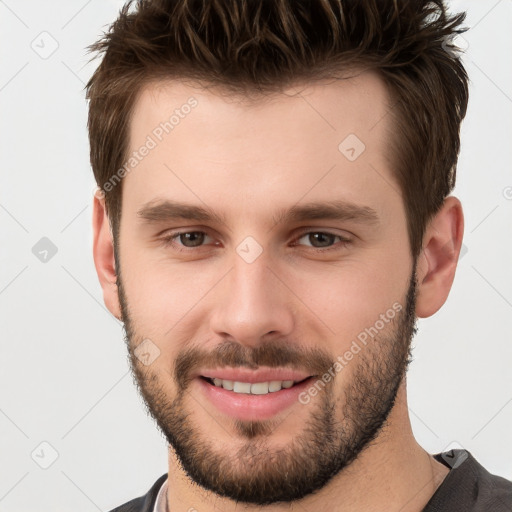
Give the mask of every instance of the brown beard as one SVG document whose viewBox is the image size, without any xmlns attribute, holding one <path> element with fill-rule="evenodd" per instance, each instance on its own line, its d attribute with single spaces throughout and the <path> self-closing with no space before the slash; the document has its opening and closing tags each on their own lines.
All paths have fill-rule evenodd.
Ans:
<svg viewBox="0 0 512 512">
<path fill-rule="evenodd" d="M 212 351 L 206 352 L 198 348 L 190 348 L 179 353 L 169 374 L 176 382 L 178 391 L 175 397 L 167 396 L 163 383 L 167 380 L 167 375 L 158 375 L 142 365 L 135 355 L 134 350 L 144 337 L 136 332 L 119 274 L 118 281 L 119 295 L 132 371 L 149 413 L 153 418 L 173 449 L 184 470 L 193 481 L 210 491 L 236 501 L 264 505 L 280 502 L 292 502 L 321 489 L 336 475 L 354 461 L 382 429 L 394 405 L 399 387 L 404 378 L 411 359 L 411 342 L 416 330 L 415 304 L 417 291 L 416 268 L 414 264 L 406 297 L 406 306 L 390 322 L 391 334 L 376 337 L 357 354 L 357 366 L 343 393 L 344 403 L 334 396 L 334 378 L 308 406 L 311 410 L 302 432 L 290 441 L 285 448 L 278 451 L 272 449 L 269 439 L 279 424 L 274 420 L 256 421 L 234 421 L 232 425 L 239 439 L 246 440 L 234 455 L 229 455 L 224 448 L 209 441 L 207 430 L 194 423 L 193 411 L 198 405 L 189 390 L 191 372 L 202 366 L 290 367 L 306 369 L 313 375 L 319 375 L 333 365 L 333 356 L 320 349 L 300 350 L 291 343 L 280 342 L 264 343 L 252 350 L 234 342 L 224 343 Z"/>
</svg>

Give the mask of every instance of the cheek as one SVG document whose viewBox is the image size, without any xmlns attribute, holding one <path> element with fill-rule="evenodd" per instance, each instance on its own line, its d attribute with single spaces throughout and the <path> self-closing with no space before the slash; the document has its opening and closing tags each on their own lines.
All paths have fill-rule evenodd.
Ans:
<svg viewBox="0 0 512 512">
<path fill-rule="evenodd" d="M 274 269 L 291 290 L 288 303 L 292 305 L 298 335 L 317 341 L 333 354 L 344 353 L 358 334 L 371 326 L 397 302 L 403 307 L 410 275 L 407 245 L 394 240 L 379 244 L 348 256 L 335 263 L 300 260 L 294 264 L 279 263 Z M 179 262 L 167 260 L 164 251 L 138 247 L 135 242 L 127 240 L 122 247 L 122 263 L 123 283 L 138 336 L 165 341 L 165 352 L 178 353 L 188 341 L 201 335 L 205 340 L 208 336 L 208 318 L 214 309 L 223 306 L 214 288 L 223 286 L 222 278 L 230 266 L 221 258 L 209 261 Z"/>
<path fill-rule="evenodd" d="M 294 291 L 308 307 L 311 311 L 304 311 L 310 330 L 321 328 L 321 336 L 326 340 L 331 340 L 329 350 L 336 355 L 343 353 L 360 333 L 374 325 L 384 314 L 387 318 L 394 317 L 396 312 L 405 308 L 405 299 L 410 277 L 410 262 L 403 251 L 392 250 L 385 252 L 380 248 L 360 260 L 353 258 L 334 265 L 318 266 L 309 270 L 288 275 L 288 280 L 293 283 Z"/>
<path fill-rule="evenodd" d="M 161 340 L 182 338 L 192 322 L 197 326 L 196 320 L 197 312 L 203 308 L 208 295 L 224 272 L 212 265 L 208 266 L 192 263 L 181 264 L 168 261 L 156 250 L 130 249 L 123 251 L 122 269 L 123 283 L 132 318 L 136 325 L 138 335 Z"/>
</svg>

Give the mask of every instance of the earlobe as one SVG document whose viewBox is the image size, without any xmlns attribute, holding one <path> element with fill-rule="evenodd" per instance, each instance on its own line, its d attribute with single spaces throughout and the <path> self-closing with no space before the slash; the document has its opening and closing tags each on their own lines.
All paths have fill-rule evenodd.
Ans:
<svg viewBox="0 0 512 512">
<path fill-rule="evenodd" d="M 416 315 L 421 318 L 429 317 L 438 311 L 445 302 L 449 294 L 454 278 L 462 243 L 464 227 L 462 205 L 456 197 L 451 196 L 446 198 L 440 210 L 428 225 L 423 240 L 423 249 L 418 259 L 417 271 L 418 287 L 418 293 L 416 305 Z"/>
<path fill-rule="evenodd" d="M 93 202 L 93 254 L 96 271 L 103 291 L 103 296 L 105 304 L 108 309 L 117 319 L 121 320 L 122 316 L 119 302 L 113 240 L 108 218 L 105 207 L 105 202 L 104 198 L 95 194 Z"/>
</svg>

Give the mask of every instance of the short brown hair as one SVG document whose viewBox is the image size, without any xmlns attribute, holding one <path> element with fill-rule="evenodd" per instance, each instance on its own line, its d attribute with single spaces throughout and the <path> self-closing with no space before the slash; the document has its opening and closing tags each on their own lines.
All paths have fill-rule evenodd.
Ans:
<svg viewBox="0 0 512 512">
<path fill-rule="evenodd" d="M 401 190 L 406 211 L 411 251 L 414 258 L 419 255 L 426 226 L 455 185 L 456 166 L 460 145 L 459 135 L 460 125 L 466 113 L 468 98 L 468 77 L 460 60 L 450 48 L 451 38 L 467 29 L 459 27 L 465 18 L 465 12 L 450 16 L 441 0 L 138 0 L 133 10 L 131 0 L 125 4 L 116 20 L 90 50 L 103 55 L 102 61 L 86 85 L 89 110 L 88 122 L 91 164 L 97 184 L 104 191 L 107 211 L 116 240 L 120 222 L 122 186 L 103 187 L 126 162 L 130 118 L 137 96 L 145 84 L 158 79 L 191 79 L 214 85 L 241 96 L 253 93 L 280 92 L 287 86 L 336 76 L 336 72 L 352 68 L 375 70 L 385 81 L 392 101 L 393 135 L 391 142 L 392 170 Z"/>
</svg>

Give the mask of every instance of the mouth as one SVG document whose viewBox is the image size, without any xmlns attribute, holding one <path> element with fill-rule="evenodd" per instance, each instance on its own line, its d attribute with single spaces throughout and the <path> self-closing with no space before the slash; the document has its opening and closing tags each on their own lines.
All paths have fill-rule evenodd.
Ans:
<svg viewBox="0 0 512 512">
<path fill-rule="evenodd" d="M 236 370 L 228 370 L 206 371 L 201 375 L 196 375 L 195 384 L 209 404 L 216 412 L 233 419 L 248 421 L 259 421 L 272 418 L 286 410 L 293 407 L 304 407 L 298 397 L 311 385 L 315 377 L 303 373 L 286 370 L 277 371 L 273 370 L 255 372 L 244 369 Z"/>
<path fill-rule="evenodd" d="M 217 378 L 217 377 L 212 378 L 203 376 L 200 376 L 200 378 L 212 385 L 234 393 L 256 395 L 264 395 L 281 391 L 283 389 L 289 389 L 311 378 L 312 377 L 306 377 L 298 381 L 290 380 L 274 380 L 259 382 L 248 382 Z"/>
</svg>

